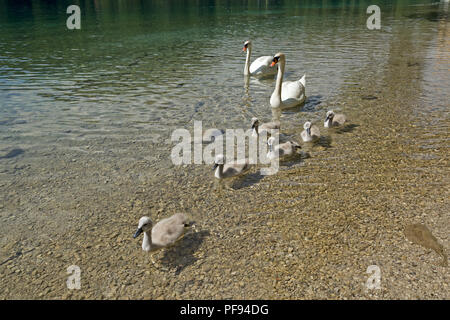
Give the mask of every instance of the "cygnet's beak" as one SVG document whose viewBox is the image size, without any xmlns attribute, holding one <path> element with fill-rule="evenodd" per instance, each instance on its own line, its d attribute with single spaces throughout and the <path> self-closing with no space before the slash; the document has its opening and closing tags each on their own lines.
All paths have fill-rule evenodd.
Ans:
<svg viewBox="0 0 450 320">
<path fill-rule="evenodd" d="M 134 232 L 133 238 L 137 238 L 143 231 L 142 228 L 138 228 L 135 233 Z"/>
<path fill-rule="evenodd" d="M 213 167 L 213 171 L 214 170 L 217 168 L 218 164 L 216 162 Z"/>
</svg>

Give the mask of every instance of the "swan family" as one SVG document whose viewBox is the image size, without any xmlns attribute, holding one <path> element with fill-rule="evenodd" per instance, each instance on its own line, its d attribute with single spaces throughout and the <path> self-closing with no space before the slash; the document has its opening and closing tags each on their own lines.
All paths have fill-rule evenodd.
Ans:
<svg viewBox="0 0 450 320">
<path fill-rule="evenodd" d="M 253 43 L 249 40 L 244 42 L 243 51 L 247 53 L 245 62 L 244 73 L 246 77 L 252 76 L 257 78 L 272 77 L 276 75 L 275 87 L 270 97 L 270 106 L 275 109 L 290 108 L 304 103 L 306 99 L 305 89 L 306 85 L 306 75 L 295 81 L 283 81 L 286 64 L 286 55 L 280 51 L 273 56 L 260 56 L 250 64 Z M 133 237 L 137 238 L 140 234 L 144 234 L 142 245 L 142 250 L 149 252 L 173 245 L 177 241 L 182 237 L 188 224 L 186 215 L 182 213 L 177 213 L 169 217 L 161 220 L 154 225 L 150 217 L 144 216 L 139 219 L 138 227 Z M 251 120 L 252 137 L 258 137 L 262 134 L 268 138 L 267 142 L 269 149 L 267 157 L 272 160 L 292 156 L 302 147 L 295 141 L 288 141 L 275 145 L 276 139 L 273 135 L 278 133 L 281 125 L 279 120 L 260 124 L 258 118 L 254 117 Z M 249 159 L 243 159 L 232 162 L 226 163 L 224 155 L 220 154 L 215 156 L 214 167 L 214 177 L 220 180 L 239 176 L 247 172 L 251 167 Z M 320 131 L 317 125 L 308 121 L 304 123 L 303 130 L 300 135 L 303 141 L 307 143 L 317 141 L 320 137 Z M 346 121 L 346 116 L 342 114 L 335 114 L 333 110 L 328 110 L 323 127 L 328 128 L 342 126 Z"/>
</svg>

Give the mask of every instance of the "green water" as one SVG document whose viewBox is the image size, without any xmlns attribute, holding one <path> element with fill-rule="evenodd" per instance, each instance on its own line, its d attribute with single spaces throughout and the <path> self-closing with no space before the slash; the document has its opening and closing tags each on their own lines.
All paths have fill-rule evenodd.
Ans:
<svg viewBox="0 0 450 320">
<path fill-rule="evenodd" d="M 381 30 L 368 30 L 366 26 L 368 1 L 42 1 L 0 1 L 0 181 L 1 259 L 3 272 L 14 274 L 0 282 L 5 297 L 61 297 L 66 290 L 51 274 L 72 264 L 80 264 L 90 281 L 89 294 L 74 297 L 176 297 L 160 290 L 146 295 L 140 285 L 115 291 L 104 284 L 105 275 L 122 284 L 121 270 L 138 270 L 145 262 L 140 247 L 130 236 L 139 217 L 147 213 L 157 220 L 177 211 L 186 211 L 198 222 L 202 237 L 186 241 L 188 252 L 181 274 L 189 284 L 197 278 L 198 263 L 208 267 L 206 274 L 227 274 L 228 263 L 243 271 L 260 261 L 271 261 L 271 268 L 255 266 L 250 285 L 243 290 L 238 279 L 221 291 L 214 280 L 199 294 L 183 289 L 178 297 L 210 297 L 245 298 L 303 297 L 309 280 L 303 277 L 297 286 L 267 290 L 266 284 L 279 277 L 269 269 L 282 273 L 290 268 L 280 267 L 278 249 L 266 244 L 275 240 L 280 247 L 293 247 L 301 267 L 297 277 L 317 276 L 316 266 L 336 267 L 337 260 L 363 267 L 345 273 L 354 278 L 382 253 L 361 254 L 367 247 L 389 238 L 386 248 L 395 248 L 403 239 L 380 235 L 380 230 L 397 230 L 397 225 L 424 221 L 437 236 L 448 234 L 448 173 L 448 97 L 450 77 L 448 6 L 430 1 L 377 1 L 381 9 Z M 302 147 L 311 157 L 283 165 L 278 176 L 262 177 L 254 172 L 233 190 L 217 196 L 213 188 L 213 174 L 209 165 L 174 166 L 170 159 L 172 131 L 183 127 L 192 131 L 194 121 L 203 121 L 203 128 L 249 128 L 252 116 L 263 121 L 279 117 L 285 137 L 299 140 L 303 123 L 308 119 L 321 125 L 328 109 L 346 113 L 352 125 L 342 132 L 323 131 L 326 143 Z M 253 57 L 284 52 L 287 58 L 285 79 L 295 80 L 306 74 L 306 104 L 300 108 L 276 114 L 270 109 L 269 98 L 275 84 L 273 79 L 259 81 L 253 78 L 245 88 L 243 73 L 245 58 L 241 44 L 250 38 L 253 42 Z M 81 30 L 66 29 L 66 7 L 77 3 L 81 9 Z M 355 247 L 345 249 L 314 234 L 333 234 L 337 229 Z M 373 242 L 366 244 L 362 235 L 367 221 L 361 219 L 362 212 L 378 223 Z M 176 288 L 170 273 L 152 280 Z M 331 297 L 325 287 L 309 297 Z M 99 243 L 101 237 L 114 240 L 106 248 Z M 267 221 L 268 217 L 283 230 L 275 231 Z M 121 262 L 111 260 L 114 255 L 125 257 Z M 247 257 L 240 256 L 237 251 L 249 252 Z M 126 262 L 130 256 L 139 266 Z M 27 280 L 36 269 L 39 275 Z M 15 257 L 17 251 L 29 253 Z M 50 289 L 38 281 L 45 280 Z"/>
</svg>

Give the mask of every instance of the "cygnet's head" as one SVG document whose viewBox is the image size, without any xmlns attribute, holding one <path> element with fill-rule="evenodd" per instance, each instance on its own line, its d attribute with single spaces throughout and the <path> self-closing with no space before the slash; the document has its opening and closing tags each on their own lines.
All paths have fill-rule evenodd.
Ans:
<svg viewBox="0 0 450 320">
<path fill-rule="evenodd" d="M 284 53 L 278 52 L 280 53 L 275 54 L 272 61 L 271 66 L 271 67 L 275 66 L 278 62 L 283 61 L 285 60 L 285 56 Z"/>
<path fill-rule="evenodd" d="M 134 235 L 133 234 L 133 238 L 135 238 L 137 237 L 143 232 L 151 231 L 153 225 L 152 220 L 148 217 L 146 216 L 144 216 L 140 218 L 138 225 L 138 227 Z"/>
<path fill-rule="evenodd" d="M 213 168 L 214 171 L 219 165 L 223 165 L 225 163 L 225 159 L 224 155 L 220 154 L 215 157 L 215 162 Z"/>
<path fill-rule="evenodd" d="M 275 140 L 275 137 L 270 137 L 267 142 L 267 143 L 269 147 L 269 151 L 272 151 L 273 150 L 273 146 L 275 142 L 276 138 Z"/>
<path fill-rule="evenodd" d="M 332 110 L 331 110 L 327 112 L 326 115 L 326 121 L 331 120 L 332 120 L 335 115 L 334 111 Z"/>
<path fill-rule="evenodd" d="M 252 41 L 248 40 L 244 42 L 244 43 L 243 51 L 245 52 L 250 46 L 251 48 L 251 42 Z"/>
<path fill-rule="evenodd" d="M 310 121 L 308 121 L 304 123 L 304 128 L 309 136 L 311 133 L 311 125 L 312 125 Z"/>
<path fill-rule="evenodd" d="M 252 126 L 251 128 L 253 129 L 258 127 L 259 123 L 259 122 L 258 118 L 254 117 L 252 119 Z"/>
<path fill-rule="evenodd" d="M 269 146 L 273 146 L 275 142 L 276 138 L 275 140 L 275 137 L 270 137 L 267 142 Z"/>
</svg>

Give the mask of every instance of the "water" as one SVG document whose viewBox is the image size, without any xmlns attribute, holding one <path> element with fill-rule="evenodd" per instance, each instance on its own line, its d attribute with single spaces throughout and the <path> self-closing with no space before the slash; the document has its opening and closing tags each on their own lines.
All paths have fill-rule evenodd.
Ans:
<svg viewBox="0 0 450 320">
<path fill-rule="evenodd" d="M 364 229 L 366 222 L 360 220 L 359 213 L 387 216 L 376 227 L 382 229 L 424 220 L 436 236 L 448 234 L 448 178 L 448 95 L 450 79 L 448 6 L 430 1 L 381 1 L 382 29 L 370 31 L 366 27 L 366 9 L 371 2 L 325 1 L 250 1 L 246 3 L 207 1 L 121 1 L 81 2 L 82 17 L 81 30 L 67 30 L 65 10 L 71 1 L 60 1 L 56 4 L 39 1 L 2 1 L 0 5 L 0 205 L 2 260 L 14 255 L 14 251 L 32 249 L 30 260 L 52 248 L 52 255 L 62 255 L 53 262 L 64 273 L 65 264 L 83 263 L 88 268 L 90 259 L 98 264 L 109 259 L 93 258 L 85 243 L 100 241 L 91 233 L 98 228 L 101 235 L 118 234 L 120 255 L 140 257 L 139 245 L 128 238 L 141 214 L 151 215 L 157 220 L 175 211 L 188 211 L 210 235 L 194 246 L 208 257 L 206 264 L 218 259 L 213 243 L 231 243 L 240 230 L 257 230 L 262 240 L 274 236 L 282 246 L 312 238 L 315 232 L 331 235 L 341 220 Z M 273 118 L 269 98 L 274 86 L 274 80 L 251 80 L 249 87 L 244 89 L 242 43 L 250 38 L 253 42 L 253 58 L 282 51 L 287 55 L 286 79 L 295 80 L 306 74 L 306 106 L 280 114 L 283 131 L 288 138 L 299 139 L 302 125 L 307 119 L 321 123 L 328 108 L 345 113 L 351 121 L 347 131 L 323 131 L 326 143 L 303 147 L 312 157 L 283 165 L 280 174 L 273 177 L 261 177 L 255 171 L 230 193 L 215 194 L 211 167 L 202 165 L 174 166 L 170 160 L 171 134 L 175 129 L 186 128 L 192 132 L 194 121 L 203 121 L 203 128 L 249 128 L 253 115 L 264 121 Z M 313 243 L 324 264 L 334 259 L 321 251 L 322 246 L 333 247 L 341 260 L 353 251 L 336 249 L 332 243 L 316 239 Z M 282 232 L 256 228 L 254 218 L 266 226 L 267 216 L 284 231 L 298 226 L 287 241 Z M 4 282 L 0 287 L 10 287 L 10 297 L 25 297 L 25 287 L 13 289 L 10 282 Z M 92 294 L 100 298 L 104 291 L 99 279 L 92 275 Z M 360 255 L 358 234 L 343 232 L 349 240 Z M 349 217 L 330 215 L 331 209 L 315 202 L 341 208 Z M 247 250 L 268 250 L 266 245 L 249 240 Z M 134 288 L 111 296 L 140 296 L 142 290 Z M 51 274 L 37 262 L 30 265 L 30 271 L 39 269 L 43 279 Z M 256 286 L 241 293 L 244 298 L 258 297 Z M 55 285 L 46 296 L 58 297 L 64 290 Z M 199 259 L 184 264 L 187 278 Z M 272 297 L 283 297 L 282 289 L 274 290 Z M 294 298 L 302 291 L 297 288 L 289 291 Z M 385 203 L 396 211 L 381 209 Z M 304 269 L 302 275 L 316 273 Z M 75 251 L 80 259 L 71 260 Z"/>
</svg>

